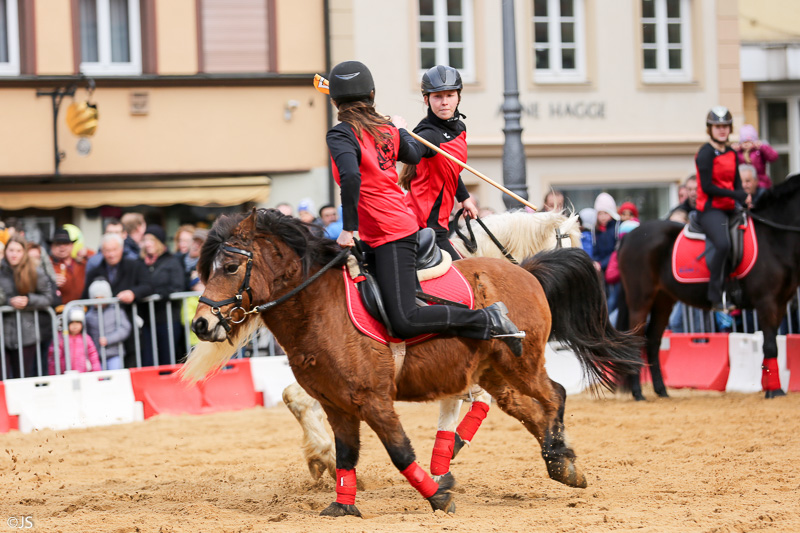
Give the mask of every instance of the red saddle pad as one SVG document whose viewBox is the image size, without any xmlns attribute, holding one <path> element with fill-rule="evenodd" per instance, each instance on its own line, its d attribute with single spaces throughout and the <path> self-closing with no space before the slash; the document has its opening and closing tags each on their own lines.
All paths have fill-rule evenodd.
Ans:
<svg viewBox="0 0 800 533">
<path fill-rule="evenodd" d="M 705 252 L 705 240 L 697 239 L 687 236 L 685 227 L 679 235 L 673 247 L 672 260 L 672 272 L 676 280 L 683 283 L 703 283 L 709 281 L 710 274 L 705 257 L 699 257 Z M 744 237 L 744 248 L 742 260 L 731 275 L 731 278 L 740 279 L 746 276 L 754 266 L 758 255 L 758 246 L 752 219 L 748 217 Z"/>
<path fill-rule="evenodd" d="M 367 311 L 363 304 L 362 300 L 355 283 L 349 274 L 346 267 L 343 267 L 343 275 L 346 288 L 348 313 L 356 328 L 364 334 L 386 345 L 390 342 L 398 343 L 403 340 L 390 337 L 384 325 Z M 467 305 L 474 310 L 475 301 L 471 286 L 457 269 L 452 266 L 445 274 L 437 278 L 420 282 L 423 292 L 436 296 Z M 417 344 L 436 336 L 436 334 L 424 334 L 404 341 L 408 345 Z"/>
</svg>

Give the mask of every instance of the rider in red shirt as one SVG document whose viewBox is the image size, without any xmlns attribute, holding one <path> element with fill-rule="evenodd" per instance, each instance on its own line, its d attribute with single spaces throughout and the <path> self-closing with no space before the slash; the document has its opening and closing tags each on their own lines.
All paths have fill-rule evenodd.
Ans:
<svg viewBox="0 0 800 533">
<path fill-rule="evenodd" d="M 462 167 L 428 147 L 423 147 L 422 159 L 418 165 L 406 165 L 401 173 L 400 185 L 407 190 L 406 202 L 414 212 L 420 228 L 431 227 L 436 233 L 438 247 L 449 252 L 454 260 L 461 258 L 448 239 L 449 216 L 456 200 L 462 203 L 466 216 L 477 217 L 478 209 L 460 177 Z M 461 118 L 467 118 L 458 111 L 463 84 L 459 73 L 455 68 L 439 65 L 429 69 L 422 77 L 421 88 L 424 101 L 428 108 L 427 116 L 413 129 L 418 135 L 461 161 L 466 162 L 467 157 L 466 127 Z"/>
<path fill-rule="evenodd" d="M 707 116 L 707 131 L 711 140 L 700 148 L 695 158 L 698 181 L 697 200 L 698 222 L 715 248 L 707 259 L 710 274 L 708 297 L 715 310 L 728 311 L 734 308 L 730 302 L 723 302 L 722 291 L 724 273 L 723 268 L 730 249 L 728 223 L 728 216 L 735 208 L 736 201 L 752 207 L 752 197 L 743 190 L 738 170 L 736 152 L 726 143 L 732 131 L 733 117 L 726 107 L 718 106 L 711 109 Z"/>
</svg>

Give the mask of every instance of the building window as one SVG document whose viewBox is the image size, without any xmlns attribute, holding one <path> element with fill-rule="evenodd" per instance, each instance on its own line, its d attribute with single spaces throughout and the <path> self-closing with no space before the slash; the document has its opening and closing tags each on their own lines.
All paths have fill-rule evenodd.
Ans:
<svg viewBox="0 0 800 533">
<path fill-rule="evenodd" d="M 642 0 L 642 32 L 643 82 L 687 82 L 691 80 L 690 9 L 689 0 Z"/>
<path fill-rule="evenodd" d="M 0 75 L 14 76 L 20 74 L 19 63 L 19 42 L 18 25 L 17 0 L 0 0 Z"/>
<path fill-rule="evenodd" d="M 473 24 L 473 0 L 419 0 L 419 37 L 421 73 L 438 64 L 451 66 L 459 70 L 464 82 L 474 82 L 476 78 L 475 71 Z"/>
<path fill-rule="evenodd" d="M 98 75 L 134 75 L 141 74 L 141 33 L 139 0 L 80 0 L 81 72 L 85 74 Z"/>
<path fill-rule="evenodd" d="M 582 82 L 586 80 L 584 31 L 584 0 L 533 0 L 533 32 L 534 80 L 538 83 L 556 82 L 557 83 Z"/>
<path fill-rule="evenodd" d="M 271 48 L 275 43 L 269 37 L 275 26 L 274 15 L 267 0 L 239 0 L 235 2 L 228 0 L 202 0 L 200 14 L 201 18 L 202 70 L 207 73 L 260 73 L 274 71 L 277 51 Z"/>
<path fill-rule="evenodd" d="M 770 144 L 779 155 L 778 159 L 770 163 L 768 173 L 775 184 L 780 183 L 790 174 L 800 171 L 800 135 L 796 132 L 800 132 L 800 97 L 793 96 L 786 98 L 778 98 L 761 101 L 761 112 L 762 122 L 760 130 L 762 133 L 761 138 Z"/>
</svg>

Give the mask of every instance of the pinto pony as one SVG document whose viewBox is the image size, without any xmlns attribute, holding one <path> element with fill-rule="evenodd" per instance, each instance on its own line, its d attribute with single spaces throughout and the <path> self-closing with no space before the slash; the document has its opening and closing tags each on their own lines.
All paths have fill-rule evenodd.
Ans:
<svg viewBox="0 0 800 533">
<path fill-rule="evenodd" d="M 540 212 L 532 213 L 522 210 L 517 210 L 491 215 L 481 219 L 484 225 L 513 258 L 520 259 L 530 257 L 541 251 L 564 247 L 581 248 L 581 235 L 577 214 L 567 215 L 557 212 Z M 441 400 L 437 435 L 431 460 L 431 471 L 435 479 L 449 472 L 451 459 L 455 457 L 464 445 L 470 443 L 488 412 L 491 404 L 491 396 L 478 385 L 465 394 Z M 312 477 L 317 480 L 327 471 L 332 477 L 336 478 L 334 444 L 325 428 L 324 415 L 318 404 L 296 382 L 285 388 L 282 396 L 285 404 L 297 419 L 303 430 L 302 451 Z M 461 233 L 468 239 L 472 238 L 474 246 L 468 248 L 468 243 L 455 235 L 452 240 L 455 249 L 464 257 L 486 257 L 505 258 L 504 254 L 479 224 L 472 222 L 472 236 L 465 230 Z M 460 409 L 465 399 L 473 400 L 470 409 L 459 425 Z"/>
<path fill-rule="evenodd" d="M 572 487 L 586 487 L 586 478 L 575 463 L 575 454 L 565 441 L 564 420 L 565 390 L 546 376 L 543 351 L 552 329 L 586 344 L 577 354 L 589 373 L 607 384 L 615 374 L 629 374 L 638 367 L 638 344 L 634 337 L 615 332 L 603 339 L 602 358 L 592 352 L 598 336 L 585 337 L 585 331 L 570 332 L 574 323 L 602 332 L 609 327 L 601 312 L 606 306 L 592 263 L 581 250 L 563 249 L 539 255 L 517 267 L 504 260 L 481 258 L 461 260 L 456 266 L 472 286 L 479 308 L 503 300 L 514 323 L 527 332 L 521 357 L 515 357 L 501 340 L 478 340 L 442 335 L 408 349 L 398 374 L 390 349 L 357 331 L 347 316 L 344 284 L 338 267 L 345 257 L 335 242 L 316 237 L 299 221 L 273 210 L 254 210 L 252 214 L 219 217 L 202 249 L 198 269 L 206 287 L 191 326 L 202 342 L 194 348 L 182 370 L 185 379 L 198 380 L 225 363 L 261 322 L 268 327 L 285 350 L 298 383 L 321 404 L 333 429 L 336 446 L 336 500 L 320 513 L 328 516 L 361 515 L 356 506 L 356 468 L 360 445 L 360 421 L 366 422 L 383 443 L 394 465 L 434 508 L 454 513 L 452 474 L 435 483 L 417 464 L 414 451 L 394 409 L 394 401 L 429 401 L 460 393 L 477 383 L 496 398 L 501 409 L 519 420 L 539 440 L 549 477 Z"/>
</svg>

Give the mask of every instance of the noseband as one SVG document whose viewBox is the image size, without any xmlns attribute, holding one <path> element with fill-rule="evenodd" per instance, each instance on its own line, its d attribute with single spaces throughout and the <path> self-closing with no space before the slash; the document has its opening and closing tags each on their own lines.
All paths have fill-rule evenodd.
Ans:
<svg viewBox="0 0 800 533">
<path fill-rule="evenodd" d="M 215 301 L 203 296 L 199 297 L 199 301 L 210 306 L 212 313 L 216 315 L 229 335 L 231 328 L 229 322 L 236 324 L 243 322 L 248 315 L 263 312 L 284 302 L 306 288 L 334 265 L 350 253 L 350 248 L 345 248 L 312 276 L 286 294 L 276 299 L 261 305 L 245 310 L 241 305 L 243 298 L 243 293 L 247 292 L 251 306 L 253 298 L 249 284 L 253 260 L 252 252 L 223 244 L 222 249 L 231 253 L 243 255 L 247 258 L 245 277 L 236 295 L 225 300 Z M 229 304 L 238 304 L 228 312 L 227 316 L 223 315 L 220 308 Z"/>
<path fill-rule="evenodd" d="M 247 292 L 250 302 L 252 302 L 252 293 L 249 285 L 253 259 L 253 254 L 249 251 L 233 247 L 227 245 L 223 245 L 222 250 L 247 257 L 246 270 L 244 278 L 240 287 L 236 295 L 232 297 L 219 301 L 215 301 L 203 296 L 199 297 L 199 301 L 210 306 L 213 314 L 217 315 L 225 330 L 229 333 L 231 329 L 228 321 L 238 324 L 244 321 L 248 313 L 241 305 L 243 298 L 243 294 Z M 230 310 L 226 316 L 221 313 L 220 308 L 229 304 L 238 304 Z M 238 320 L 234 317 L 234 313 L 241 314 Z"/>
</svg>

